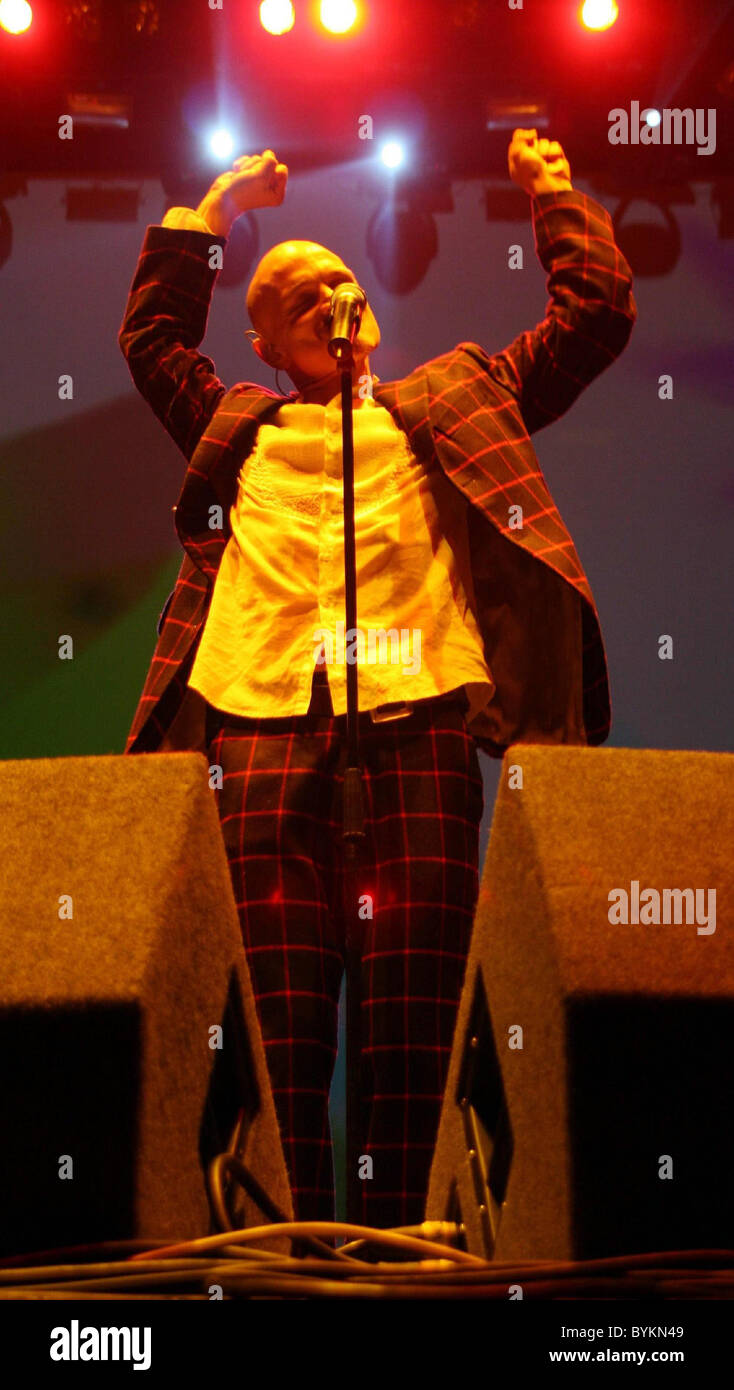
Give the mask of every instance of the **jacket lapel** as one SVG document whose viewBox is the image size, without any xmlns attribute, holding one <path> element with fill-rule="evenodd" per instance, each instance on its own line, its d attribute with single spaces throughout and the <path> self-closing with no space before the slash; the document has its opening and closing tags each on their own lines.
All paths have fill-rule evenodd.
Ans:
<svg viewBox="0 0 734 1390">
<path fill-rule="evenodd" d="M 236 497 L 238 476 L 243 462 L 252 450 L 259 425 L 289 399 L 255 386 L 241 385 L 233 388 L 224 398 L 191 459 L 174 513 L 176 528 L 182 544 L 196 566 L 212 581 L 215 577 L 231 532 L 229 513 Z M 217 516 L 212 509 L 221 508 L 221 528 L 211 523 Z"/>
<path fill-rule="evenodd" d="M 373 397 L 377 403 L 388 409 L 396 423 L 407 435 L 412 452 L 426 461 L 435 454 L 435 444 L 431 429 L 427 378 L 424 368 L 419 368 L 402 381 L 394 382 L 378 382 L 373 388 Z"/>
</svg>

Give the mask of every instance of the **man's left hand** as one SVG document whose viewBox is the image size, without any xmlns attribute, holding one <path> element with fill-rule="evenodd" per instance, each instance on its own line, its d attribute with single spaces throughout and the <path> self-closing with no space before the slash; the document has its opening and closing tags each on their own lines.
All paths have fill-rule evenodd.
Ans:
<svg viewBox="0 0 734 1390">
<path fill-rule="evenodd" d="M 510 176 L 514 182 L 532 196 L 572 188 L 570 168 L 562 147 L 558 142 L 538 138 L 536 130 L 515 129 L 508 150 L 508 164 Z"/>
</svg>

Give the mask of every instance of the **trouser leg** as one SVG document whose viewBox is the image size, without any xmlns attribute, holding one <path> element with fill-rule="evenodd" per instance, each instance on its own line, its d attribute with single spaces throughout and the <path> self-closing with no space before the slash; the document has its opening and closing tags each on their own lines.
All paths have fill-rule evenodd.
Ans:
<svg viewBox="0 0 734 1390">
<path fill-rule="evenodd" d="M 384 1226 L 422 1222 L 428 1184 L 478 892 L 478 848 L 484 789 L 476 749 L 458 705 L 444 704 L 424 707 L 410 719 L 380 726 L 363 742 L 374 853 L 374 916 L 364 923 L 362 1023 L 363 1082 L 369 1119 L 364 1152 L 372 1157 L 374 1177 L 363 1184 L 363 1213 L 366 1224 Z"/>
<path fill-rule="evenodd" d="M 241 720 L 217 712 L 209 747 L 209 762 L 223 767 L 223 785 L 216 797 L 238 911 L 297 1219 L 334 1219 L 334 1189 L 328 1098 L 337 1046 L 337 1013 L 343 958 L 330 900 L 328 860 L 334 784 L 329 765 L 340 749 L 325 720 L 305 735 L 302 720 Z"/>
</svg>

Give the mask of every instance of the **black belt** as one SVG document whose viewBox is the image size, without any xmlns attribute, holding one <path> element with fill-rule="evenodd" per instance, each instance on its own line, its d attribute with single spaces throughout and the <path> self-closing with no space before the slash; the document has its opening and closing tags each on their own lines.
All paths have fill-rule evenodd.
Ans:
<svg viewBox="0 0 734 1390">
<path fill-rule="evenodd" d="M 409 717 L 418 708 L 446 703 L 459 704 L 464 712 L 468 709 L 469 703 L 464 687 L 460 686 L 451 691 L 415 702 L 401 701 L 385 703 L 368 711 L 359 710 L 360 718 L 366 718 L 368 714 L 373 723 L 382 723 Z M 322 701 L 330 702 L 328 679 L 324 666 L 315 667 L 313 681 L 314 703 L 317 709 L 322 705 Z M 346 714 L 338 717 L 345 720 Z"/>
<path fill-rule="evenodd" d="M 359 710 L 359 718 L 363 723 L 369 719 L 373 723 L 389 722 L 405 718 L 422 709 L 445 703 L 458 704 L 465 713 L 470 705 L 464 687 L 460 687 L 446 693 L 414 702 L 390 702 L 369 710 Z M 322 671 L 316 668 L 313 681 L 312 694 L 308 715 L 320 717 L 326 716 L 336 718 L 345 724 L 347 715 L 334 716 L 328 680 Z M 252 717 L 234 716 L 223 713 L 207 702 L 206 713 L 207 743 L 211 741 L 215 730 L 219 727 L 222 721 L 231 721 L 248 727 L 272 721 L 278 726 L 291 716 L 276 717 L 272 716 L 263 720 Z"/>
<path fill-rule="evenodd" d="M 370 717 L 374 723 L 378 723 L 411 716 L 417 707 L 438 705 L 443 703 L 460 704 L 464 712 L 469 708 L 469 702 L 463 686 L 440 695 L 426 698 L 417 702 L 396 702 L 379 706 L 369 710 Z"/>
</svg>

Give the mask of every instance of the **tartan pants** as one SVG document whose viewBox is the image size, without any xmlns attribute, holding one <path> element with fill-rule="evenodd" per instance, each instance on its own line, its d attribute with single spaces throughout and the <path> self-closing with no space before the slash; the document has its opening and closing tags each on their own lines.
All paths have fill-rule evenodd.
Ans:
<svg viewBox="0 0 734 1390">
<path fill-rule="evenodd" d="M 367 712 L 359 715 L 366 839 L 360 852 L 359 893 L 372 897 L 372 919 L 356 921 L 361 940 L 361 1068 L 364 1126 L 359 1152 L 372 1157 L 373 1176 L 362 1183 L 364 1224 L 381 1227 L 422 1222 L 428 1182 L 478 892 L 478 845 L 484 790 L 476 747 L 463 719 L 467 701 L 462 689 L 450 697 L 416 702 L 411 716 L 375 724 Z M 341 794 L 346 754 L 346 716 L 334 716 L 325 673 L 316 667 L 308 714 L 283 718 L 240 718 L 207 706 L 208 762 L 222 766 L 224 783 L 216 796 L 297 1219 L 334 1220 L 334 1187 L 328 1100 L 337 1048 L 338 1001 L 344 966 L 345 937 Z"/>
</svg>

